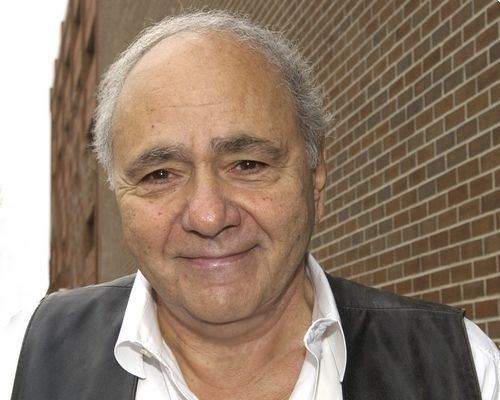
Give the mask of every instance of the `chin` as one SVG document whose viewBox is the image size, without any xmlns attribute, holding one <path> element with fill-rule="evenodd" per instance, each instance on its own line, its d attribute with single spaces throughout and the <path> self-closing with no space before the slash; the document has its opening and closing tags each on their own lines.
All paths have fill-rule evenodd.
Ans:
<svg viewBox="0 0 500 400">
<path fill-rule="evenodd" d="M 245 300 L 245 297 L 240 294 L 236 297 L 230 296 L 224 296 L 224 299 L 219 298 L 215 299 L 213 297 L 208 299 L 201 304 L 200 303 L 186 308 L 189 314 L 196 319 L 211 324 L 229 324 L 243 320 L 256 314 L 257 306 L 253 304 L 254 302 L 249 299 Z"/>
</svg>

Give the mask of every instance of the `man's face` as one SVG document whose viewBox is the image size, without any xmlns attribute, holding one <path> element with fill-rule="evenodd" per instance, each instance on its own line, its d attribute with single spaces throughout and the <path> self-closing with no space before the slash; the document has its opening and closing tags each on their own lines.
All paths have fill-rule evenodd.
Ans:
<svg viewBox="0 0 500 400">
<path fill-rule="evenodd" d="M 262 59 L 228 37 L 205 36 L 190 33 L 177 35 L 161 42 L 142 58 L 127 78 L 115 114 L 113 143 L 116 196 L 121 213 L 125 237 L 143 273 L 151 283 L 161 302 L 176 315 L 212 323 L 237 321 L 259 313 L 272 306 L 286 289 L 304 263 L 308 244 L 315 220 L 321 208 L 321 194 L 325 180 L 324 163 L 313 172 L 308 166 L 304 142 L 298 131 L 293 108 L 277 73 L 271 70 Z"/>
</svg>

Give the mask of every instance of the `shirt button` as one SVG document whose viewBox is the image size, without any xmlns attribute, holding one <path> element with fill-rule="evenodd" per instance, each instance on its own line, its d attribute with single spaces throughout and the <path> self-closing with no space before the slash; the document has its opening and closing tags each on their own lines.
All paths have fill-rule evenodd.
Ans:
<svg viewBox="0 0 500 400">
<path fill-rule="evenodd" d="M 150 358 L 152 356 L 150 352 L 143 348 L 142 348 L 139 350 L 142 355 L 148 358 Z"/>
</svg>

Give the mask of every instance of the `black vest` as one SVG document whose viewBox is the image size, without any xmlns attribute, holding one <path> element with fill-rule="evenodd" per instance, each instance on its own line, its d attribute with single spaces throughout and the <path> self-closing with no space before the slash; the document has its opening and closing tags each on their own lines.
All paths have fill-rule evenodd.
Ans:
<svg viewBox="0 0 500 400">
<path fill-rule="evenodd" d="M 482 400 L 461 311 L 445 306 L 398 296 L 362 286 L 349 281 L 328 276 L 339 311 L 347 345 L 347 370 L 342 384 L 344 400 Z M 133 280 L 133 275 L 109 283 L 49 295 L 41 303 L 35 312 L 27 329 L 19 359 L 12 400 L 134 400 L 138 379 L 123 370 L 115 360 L 113 350 L 118 336 Z"/>
</svg>

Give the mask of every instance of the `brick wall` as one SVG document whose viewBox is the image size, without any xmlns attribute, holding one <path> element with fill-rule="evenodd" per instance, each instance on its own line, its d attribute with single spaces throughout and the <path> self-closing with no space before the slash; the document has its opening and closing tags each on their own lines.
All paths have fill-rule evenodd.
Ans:
<svg viewBox="0 0 500 400">
<path fill-rule="evenodd" d="M 208 1 L 164 1 L 166 12 L 174 14 L 193 7 L 219 8 L 246 13 L 260 23 L 285 31 L 287 36 L 298 44 L 311 62 L 327 96 L 329 108 L 336 118 L 327 143 L 327 157 L 330 174 L 327 191 L 326 215 L 316 230 L 310 247 L 324 267 L 335 274 L 387 290 L 462 307 L 492 337 L 500 344 L 500 101 L 500 44 L 499 37 L 500 3 L 494 0 L 461 1 L 331 0 L 255 0 L 216 0 Z M 128 13 L 124 6 L 122 21 Z"/>
<path fill-rule="evenodd" d="M 327 148 L 330 177 L 328 189 L 327 214 L 313 239 L 312 248 L 325 268 L 339 275 L 395 292 L 462 307 L 493 339 L 500 340 L 499 298 L 500 293 L 500 65 L 498 61 L 500 53 L 499 30 L 500 3 L 496 1 L 375 1 L 354 3 L 337 1 L 318 18 L 318 24 L 327 26 L 326 31 L 309 52 L 328 93 L 330 106 L 336 117 L 336 125 Z M 303 33 L 300 44 L 307 46 L 315 40 Z"/>
<path fill-rule="evenodd" d="M 76 287 L 96 282 L 96 234 L 95 230 L 96 186 L 96 161 L 88 147 L 90 135 L 92 115 L 95 105 L 96 67 L 94 45 L 95 1 L 87 0 L 85 2 L 69 1 L 65 22 L 61 26 L 62 41 L 59 56 L 55 63 L 55 78 L 51 92 L 52 138 L 51 183 L 51 244 L 50 267 L 50 291 L 60 288 Z"/>
</svg>

